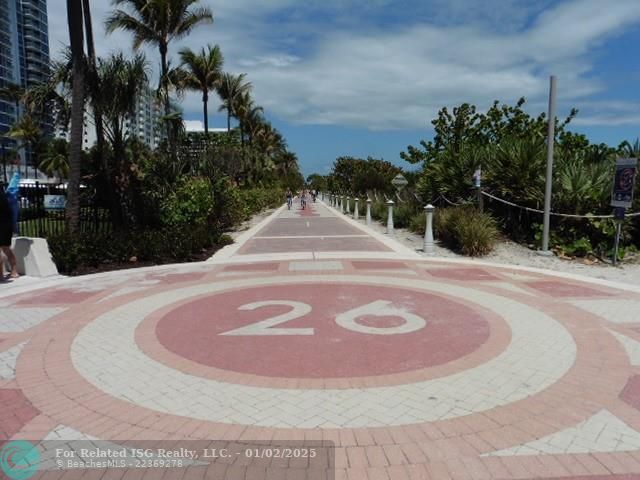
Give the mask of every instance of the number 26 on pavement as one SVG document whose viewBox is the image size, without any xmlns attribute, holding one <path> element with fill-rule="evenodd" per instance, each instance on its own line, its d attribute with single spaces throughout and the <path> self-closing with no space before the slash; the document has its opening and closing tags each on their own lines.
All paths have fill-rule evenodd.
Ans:
<svg viewBox="0 0 640 480">
<path fill-rule="evenodd" d="M 426 321 L 420 317 L 403 309 L 393 306 L 391 301 L 378 300 L 339 314 L 335 318 L 335 322 L 341 327 L 358 333 L 382 335 L 390 335 L 410 333 L 426 327 Z M 289 306 L 291 310 L 283 314 L 272 317 L 232 330 L 219 334 L 227 336 L 270 336 L 293 335 L 314 335 L 315 331 L 313 327 L 301 328 L 287 328 L 278 326 L 296 318 L 300 318 L 310 313 L 312 309 L 309 305 L 301 302 L 282 300 L 272 300 L 250 303 L 241 306 L 237 309 L 250 311 L 269 306 Z M 397 326 L 383 327 L 368 326 L 357 323 L 356 319 L 363 316 L 398 317 L 403 318 L 403 323 Z"/>
</svg>

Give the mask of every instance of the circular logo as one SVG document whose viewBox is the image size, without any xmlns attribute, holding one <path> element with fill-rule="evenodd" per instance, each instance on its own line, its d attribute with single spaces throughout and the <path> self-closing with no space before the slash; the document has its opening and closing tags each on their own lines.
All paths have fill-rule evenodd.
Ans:
<svg viewBox="0 0 640 480">
<path fill-rule="evenodd" d="M 38 470 L 40 458 L 40 453 L 37 447 L 26 441 L 19 440 L 9 442 L 4 445 L 0 451 L 0 467 L 3 473 L 13 480 L 25 480 L 31 478 Z"/>
</svg>

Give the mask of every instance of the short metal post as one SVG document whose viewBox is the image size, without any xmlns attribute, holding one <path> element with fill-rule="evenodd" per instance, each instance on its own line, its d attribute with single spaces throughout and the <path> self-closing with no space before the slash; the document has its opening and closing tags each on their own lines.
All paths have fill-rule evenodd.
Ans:
<svg viewBox="0 0 640 480">
<path fill-rule="evenodd" d="M 423 208 L 426 214 L 426 224 L 424 240 L 424 245 L 423 249 L 424 253 L 429 254 L 434 254 L 434 247 L 433 224 L 433 215 L 435 208 L 433 205 L 429 204 Z"/>
<path fill-rule="evenodd" d="M 393 211 L 393 209 L 394 202 L 390 200 L 389 200 L 385 203 L 388 207 L 387 231 L 388 236 L 389 235 L 394 235 Z"/>
<path fill-rule="evenodd" d="M 346 214 L 350 214 L 350 198 L 348 195 L 346 198 Z"/>
<path fill-rule="evenodd" d="M 354 219 L 357 220 L 359 219 L 359 199 L 357 196 L 354 200 L 355 203 L 354 208 Z"/>
<path fill-rule="evenodd" d="M 367 204 L 366 209 L 366 223 L 367 225 L 371 225 L 372 221 L 371 214 L 371 208 L 372 200 L 369 198 L 367 198 L 366 203 Z"/>
</svg>

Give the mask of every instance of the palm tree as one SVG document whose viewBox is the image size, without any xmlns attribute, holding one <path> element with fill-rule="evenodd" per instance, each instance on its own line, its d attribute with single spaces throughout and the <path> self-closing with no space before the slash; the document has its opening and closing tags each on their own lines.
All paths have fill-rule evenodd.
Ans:
<svg viewBox="0 0 640 480">
<path fill-rule="evenodd" d="M 111 145 L 113 152 L 113 158 L 107 173 L 111 188 L 115 194 L 111 207 L 112 219 L 116 227 L 124 226 L 131 217 L 132 213 L 128 208 L 130 197 L 129 193 L 131 173 L 131 168 L 126 149 L 127 133 L 126 122 L 129 117 L 135 114 L 136 100 L 140 95 L 147 82 L 147 63 L 144 55 L 138 54 L 129 60 L 121 52 L 104 59 L 99 59 L 97 65 L 97 76 L 104 89 L 103 94 L 92 98 L 92 104 L 102 112 L 105 136 Z"/>
<path fill-rule="evenodd" d="M 199 0 L 114 0 L 115 5 L 121 5 L 127 7 L 130 11 L 119 9 L 113 12 L 106 22 L 107 34 L 120 29 L 133 33 L 133 46 L 135 50 L 146 44 L 157 45 L 161 59 L 161 73 L 159 85 L 159 89 L 162 93 L 166 115 L 170 115 L 170 108 L 168 75 L 169 71 L 168 60 L 168 49 L 170 42 L 183 38 L 191 32 L 198 25 L 213 22 L 213 17 L 209 8 L 205 7 L 193 7 Z"/>
<path fill-rule="evenodd" d="M 23 115 L 11 128 L 7 134 L 7 137 L 20 140 L 23 145 L 19 148 L 24 148 L 26 150 L 41 139 L 42 132 L 37 124 L 30 115 Z"/>
<path fill-rule="evenodd" d="M 72 70 L 72 95 L 69 167 L 68 197 L 66 213 L 68 226 L 71 233 L 75 233 L 79 225 L 79 215 L 80 211 L 79 194 L 82 154 L 82 145 L 84 122 L 85 75 L 84 56 L 84 46 L 83 35 L 84 29 L 82 0 L 67 0 L 67 17 L 70 39 Z"/>
<path fill-rule="evenodd" d="M 633 144 L 629 141 L 625 140 L 620 144 L 619 149 L 622 154 L 631 158 L 640 158 L 640 137 Z"/>
<path fill-rule="evenodd" d="M 218 45 L 212 46 L 208 44 L 206 52 L 204 47 L 201 52 L 197 53 L 188 48 L 184 48 L 179 52 L 182 63 L 181 67 L 183 74 L 178 76 L 181 87 L 190 90 L 202 92 L 204 124 L 205 134 L 208 134 L 208 107 L 209 91 L 216 89 L 220 86 L 222 73 L 221 69 L 224 61 L 221 51 Z"/>
<path fill-rule="evenodd" d="M 244 81 L 246 74 L 234 75 L 230 73 L 224 73 L 222 76 L 220 85 L 218 88 L 218 94 L 222 100 L 222 104 L 219 109 L 219 111 L 227 111 L 227 117 L 228 131 L 230 134 L 231 128 L 231 116 L 236 115 L 236 104 L 239 97 L 243 94 L 250 91 L 252 87 L 251 83 Z"/>
<path fill-rule="evenodd" d="M 50 141 L 46 151 L 43 157 L 39 163 L 39 169 L 41 170 L 49 176 L 57 176 L 61 181 L 68 176 L 69 168 L 69 146 L 67 141 L 63 139 L 57 138 Z"/>
<path fill-rule="evenodd" d="M 235 114 L 239 122 L 242 146 L 244 147 L 245 137 L 245 133 L 250 132 L 252 130 L 250 129 L 252 122 L 261 122 L 262 120 L 261 115 L 264 111 L 262 107 L 255 104 L 254 100 L 253 100 L 249 91 L 246 91 L 238 96 L 235 106 Z"/>
<path fill-rule="evenodd" d="M 287 150 L 286 150 L 277 157 L 276 166 L 280 174 L 284 176 L 294 170 L 298 168 L 298 160 L 296 154 Z"/>
</svg>

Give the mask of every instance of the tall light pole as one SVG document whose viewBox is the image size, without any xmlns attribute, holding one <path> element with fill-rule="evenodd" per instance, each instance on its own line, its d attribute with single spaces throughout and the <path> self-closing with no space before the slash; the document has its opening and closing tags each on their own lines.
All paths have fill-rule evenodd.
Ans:
<svg viewBox="0 0 640 480">
<path fill-rule="evenodd" d="M 556 77 L 551 75 L 550 80 L 549 111 L 548 120 L 547 153 L 547 162 L 546 177 L 543 226 L 542 248 L 540 253 L 544 255 L 550 255 L 549 248 L 550 215 L 551 207 L 552 184 L 553 168 L 554 146 L 555 130 L 556 108 Z"/>
</svg>

